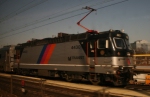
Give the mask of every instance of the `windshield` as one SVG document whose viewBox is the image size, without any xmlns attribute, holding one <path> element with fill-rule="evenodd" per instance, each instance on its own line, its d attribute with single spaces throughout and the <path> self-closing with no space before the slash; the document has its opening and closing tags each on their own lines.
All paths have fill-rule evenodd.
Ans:
<svg viewBox="0 0 150 97">
<path fill-rule="evenodd" d="M 126 44 L 128 48 L 128 49 L 132 49 L 130 44 L 128 40 L 126 38 L 125 40 Z"/>
<path fill-rule="evenodd" d="M 121 38 L 116 38 L 116 37 L 113 39 L 115 44 L 116 48 L 121 49 L 125 49 L 125 47 L 126 47 L 123 39 Z"/>
</svg>

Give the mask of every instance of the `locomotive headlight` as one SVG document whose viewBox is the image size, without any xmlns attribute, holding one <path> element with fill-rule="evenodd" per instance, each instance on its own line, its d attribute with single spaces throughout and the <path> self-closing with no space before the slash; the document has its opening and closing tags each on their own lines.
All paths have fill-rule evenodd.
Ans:
<svg viewBox="0 0 150 97">
<path fill-rule="evenodd" d="M 124 29 L 121 29 L 121 32 L 124 33 Z"/>
<path fill-rule="evenodd" d="M 108 31 L 113 32 L 113 30 L 111 29 Z"/>
<path fill-rule="evenodd" d="M 106 74 L 110 74 L 109 70 L 108 72 L 107 70 Z"/>
<path fill-rule="evenodd" d="M 125 68 L 122 66 L 118 66 L 120 67 L 118 68 L 123 70 Z"/>
<path fill-rule="evenodd" d="M 117 34 L 116 36 L 121 37 L 121 34 Z"/>
<path fill-rule="evenodd" d="M 132 55 L 128 52 L 127 51 L 127 56 L 131 56 Z"/>
</svg>

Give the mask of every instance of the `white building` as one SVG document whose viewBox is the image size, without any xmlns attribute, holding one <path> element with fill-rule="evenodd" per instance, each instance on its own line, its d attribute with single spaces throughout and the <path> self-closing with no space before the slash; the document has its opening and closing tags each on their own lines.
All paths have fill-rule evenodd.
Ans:
<svg viewBox="0 0 150 97">
<path fill-rule="evenodd" d="M 145 53 L 150 52 L 150 42 L 149 42 L 145 40 L 138 40 L 133 43 L 131 43 L 131 45 L 133 49 L 139 51 L 137 50 L 142 50 L 144 54 Z"/>
</svg>

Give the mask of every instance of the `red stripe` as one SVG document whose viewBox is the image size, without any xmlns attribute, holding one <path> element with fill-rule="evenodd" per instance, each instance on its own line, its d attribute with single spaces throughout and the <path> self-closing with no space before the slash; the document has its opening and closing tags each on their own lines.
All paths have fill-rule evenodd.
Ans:
<svg viewBox="0 0 150 97">
<path fill-rule="evenodd" d="M 51 56 L 56 45 L 57 44 L 51 44 L 50 48 L 48 52 L 44 61 L 44 64 L 47 64 L 50 59 Z"/>
<path fill-rule="evenodd" d="M 47 64 L 50 59 L 51 56 L 54 49 L 56 45 L 57 44 L 49 44 L 46 48 L 46 49 L 43 55 L 42 59 L 40 63 L 43 64 Z"/>
<path fill-rule="evenodd" d="M 46 49 L 43 55 L 42 59 L 40 63 L 43 64 L 47 55 L 47 54 L 49 51 L 51 44 L 49 44 L 46 48 Z"/>
</svg>

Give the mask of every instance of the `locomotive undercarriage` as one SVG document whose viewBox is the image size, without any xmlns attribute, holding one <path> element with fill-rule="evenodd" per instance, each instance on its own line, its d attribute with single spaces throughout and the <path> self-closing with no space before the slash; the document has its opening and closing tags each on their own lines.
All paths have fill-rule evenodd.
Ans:
<svg viewBox="0 0 150 97">
<path fill-rule="evenodd" d="M 101 84 L 105 84 L 105 85 L 109 83 L 110 84 L 114 85 L 115 86 L 122 86 L 128 84 L 129 81 L 133 79 L 133 73 L 131 69 L 132 68 L 125 68 L 123 69 L 118 69 L 116 72 L 116 74 L 111 74 L 95 73 L 77 73 L 79 74 L 75 73 L 70 73 L 72 72 L 65 73 L 64 77 L 67 81 L 78 80 L 87 80 L 91 82 L 92 84 L 96 85 Z"/>
<path fill-rule="evenodd" d="M 131 70 L 133 69 L 129 68 L 119 69 L 115 71 L 117 72 L 114 74 L 109 74 L 97 73 L 91 72 L 93 73 L 85 72 L 72 72 L 66 71 L 50 70 L 41 70 L 31 69 L 33 70 L 29 69 L 14 69 L 14 73 L 15 72 L 18 74 L 24 75 L 39 76 L 44 76 L 55 77 L 59 77 L 65 79 L 65 80 L 70 82 L 71 81 L 80 80 L 80 81 L 84 80 L 85 81 L 89 81 L 93 84 L 96 85 L 100 84 L 104 85 L 111 84 L 115 86 L 119 86 L 126 85 L 131 79 L 132 81 L 133 76 L 133 72 Z"/>
<path fill-rule="evenodd" d="M 123 68 L 125 69 L 120 69 L 116 70 L 116 73 L 114 74 L 102 74 L 100 77 L 102 85 L 104 83 L 105 84 L 109 83 L 115 86 L 121 86 L 126 85 L 130 82 L 129 81 L 133 79 L 133 71 L 132 73 L 131 68 Z"/>
</svg>

